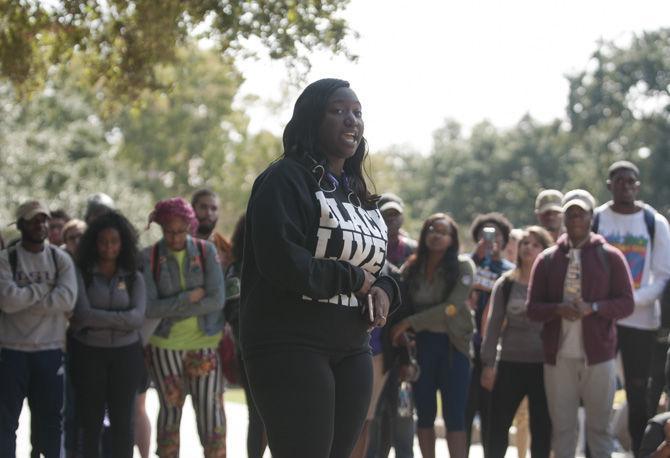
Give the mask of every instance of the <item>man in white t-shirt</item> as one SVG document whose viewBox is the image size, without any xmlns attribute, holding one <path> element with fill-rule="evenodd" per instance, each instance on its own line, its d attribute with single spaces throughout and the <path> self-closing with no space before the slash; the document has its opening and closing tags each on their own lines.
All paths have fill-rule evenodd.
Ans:
<svg viewBox="0 0 670 458">
<path fill-rule="evenodd" d="M 616 161 L 608 170 L 607 186 L 612 195 L 612 200 L 596 209 L 593 230 L 606 238 L 608 242 L 621 250 L 625 256 L 630 268 L 634 286 L 635 309 L 632 315 L 617 322 L 618 346 L 623 360 L 626 391 L 629 408 L 629 430 L 632 439 L 633 453 L 638 454 L 647 419 L 646 392 L 651 370 L 651 364 L 656 332 L 660 324 L 660 308 L 658 300 L 670 275 L 670 232 L 667 220 L 650 206 L 636 200 L 640 188 L 639 169 L 633 163 L 626 161 Z"/>
</svg>

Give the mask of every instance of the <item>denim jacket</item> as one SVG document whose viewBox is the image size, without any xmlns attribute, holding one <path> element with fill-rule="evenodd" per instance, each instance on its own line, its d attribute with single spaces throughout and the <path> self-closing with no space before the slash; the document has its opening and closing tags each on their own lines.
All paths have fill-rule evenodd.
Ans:
<svg viewBox="0 0 670 458">
<path fill-rule="evenodd" d="M 223 312 L 225 301 L 224 277 L 215 247 L 211 242 L 205 242 L 205 260 L 200 260 L 200 251 L 194 240 L 189 235 L 186 242 L 186 253 L 184 269 L 184 278 L 186 287 L 183 291 L 180 284 L 179 267 L 175 258 L 170 253 L 163 239 L 158 242 L 158 255 L 154 261 L 159 265 L 158 277 L 155 281 L 151 261 L 153 246 L 147 247 L 144 251 L 144 276 L 147 293 L 147 308 L 146 315 L 149 320 L 160 320 L 154 334 L 167 339 L 174 321 L 197 316 L 200 330 L 207 335 L 215 335 L 223 329 L 225 323 Z M 205 288 L 205 296 L 198 303 L 191 303 L 188 296 L 190 291 L 199 287 Z M 204 273 L 202 266 L 204 261 Z"/>
</svg>

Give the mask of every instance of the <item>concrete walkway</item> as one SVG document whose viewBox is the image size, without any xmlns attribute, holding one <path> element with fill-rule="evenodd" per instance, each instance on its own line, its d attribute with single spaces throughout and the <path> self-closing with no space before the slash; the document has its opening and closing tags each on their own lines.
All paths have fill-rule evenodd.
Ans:
<svg viewBox="0 0 670 458">
<path fill-rule="evenodd" d="M 225 405 L 227 420 L 227 450 L 229 458 L 246 458 L 246 442 L 247 410 L 245 404 L 227 401 Z M 190 458 L 202 457 L 202 449 L 198 438 L 194 414 L 191 404 L 187 401 L 182 418 L 181 437 L 181 457 Z M 30 435 L 29 430 L 30 414 L 26 403 L 24 407 L 20 420 L 19 428 L 17 432 L 17 458 L 28 458 L 30 454 Z M 152 452 L 155 451 L 155 423 L 158 411 L 158 400 L 155 390 L 151 389 L 147 395 L 147 409 L 152 425 Z M 436 458 L 448 458 L 446 442 L 442 439 L 438 439 L 436 447 Z M 483 458 L 481 446 L 473 445 L 470 452 L 470 458 Z M 505 458 L 518 458 L 515 447 L 510 447 Z M 417 442 L 415 439 L 414 454 L 417 458 L 421 457 Z M 267 450 L 264 457 L 270 458 L 271 454 Z M 389 458 L 395 458 L 394 452 L 390 453 Z M 136 450 L 135 458 L 140 458 Z M 623 457 L 622 453 L 613 456 Z"/>
</svg>

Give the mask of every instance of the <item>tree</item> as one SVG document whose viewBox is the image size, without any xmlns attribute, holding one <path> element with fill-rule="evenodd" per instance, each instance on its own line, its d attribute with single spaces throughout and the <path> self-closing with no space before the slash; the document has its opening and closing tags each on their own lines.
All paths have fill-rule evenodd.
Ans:
<svg viewBox="0 0 670 458">
<path fill-rule="evenodd" d="M 52 65 L 64 63 L 75 57 L 82 58 L 88 71 L 87 78 L 91 84 L 105 88 L 112 95 L 135 95 L 143 89 L 158 87 L 156 70 L 159 65 L 174 63 L 177 49 L 193 37 L 208 39 L 220 53 L 235 55 L 262 45 L 271 58 L 287 58 L 294 63 L 309 65 L 309 53 L 320 47 L 353 57 L 343 44 L 343 39 L 352 33 L 344 20 L 337 15 L 350 0 L 131 0 L 0 0 L 0 76 L 7 78 L 24 94 L 42 86 Z"/>
<path fill-rule="evenodd" d="M 61 88 L 52 89 L 33 99 L 30 103 L 16 104 L 9 85 L 0 85 L 0 104 L 3 114 L 0 124 L 0 160 L 3 166 L 0 172 L 0 219 L 2 227 L 14 219 L 14 211 L 21 202 L 28 199 L 41 199 L 53 209 L 60 207 L 65 209 L 72 215 L 82 216 L 87 196 L 95 192 L 104 191 L 115 199 L 118 207 L 139 227 L 143 227 L 152 202 L 152 196 L 142 188 L 140 179 L 132 170 L 119 168 L 115 165 L 116 147 L 111 144 L 100 120 L 92 109 L 78 93 Z"/>
<path fill-rule="evenodd" d="M 386 163 L 391 169 L 386 175 L 398 176 L 396 191 L 405 199 L 411 219 L 407 225 L 417 230 L 422 219 L 437 211 L 448 211 L 465 229 L 477 213 L 501 211 L 517 226 L 534 223 L 533 208 L 535 197 L 542 188 L 553 188 L 565 191 L 576 188 L 588 189 L 601 203 L 611 198 L 606 188 L 606 172 L 609 165 L 619 159 L 633 160 L 640 168 L 642 183 L 641 197 L 666 215 L 670 207 L 670 187 L 667 180 L 670 175 L 670 28 L 631 36 L 629 43 L 601 42 L 585 70 L 568 77 L 570 89 L 567 104 L 567 117 L 541 125 L 526 114 L 513 128 L 501 130 L 484 121 L 475 126 L 466 137 L 457 121 L 449 120 L 433 134 L 433 149 L 427 157 L 406 158 L 401 155 Z"/>
<path fill-rule="evenodd" d="M 241 110 L 232 106 L 242 80 L 241 75 L 236 71 L 230 58 L 224 58 L 213 52 L 200 50 L 196 47 L 185 47 L 178 50 L 176 65 L 163 66 L 158 76 L 168 91 L 145 91 L 134 104 L 105 119 L 106 131 L 118 132 L 119 142 L 117 162 L 142 176 L 143 188 L 151 192 L 156 200 L 173 196 L 189 196 L 196 188 L 207 186 L 220 194 L 222 198 L 221 216 L 224 230 L 231 230 L 237 216 L 244 210 L 253 181 L 263 168 L 281 154 L 280 140 L 273 135 L 266 132 L 254 134 L 248 133 L 248 118 Z"/>
<path fill-rule="evenodd" d="M 630 36 L 630 41 L 623 46 L 614 42 L 603 42 L 594 53 L 587 69 L 569 78 L 570 90 L 567 111 L 576 152 L 581 167 L 574 171 L 582 176 L 581 183 L 594 185 L 595 194 L 603 200 L 610 198 L 604 184 L 607 166 L 615 160 L 624 159 L 632 160 L 640 167 L 643 182 L 641 197 L 664 212 L 670 209 L 670 188 L 667 184 L 667 178 L 670 174 L 670 28 Z"/>
</svg>

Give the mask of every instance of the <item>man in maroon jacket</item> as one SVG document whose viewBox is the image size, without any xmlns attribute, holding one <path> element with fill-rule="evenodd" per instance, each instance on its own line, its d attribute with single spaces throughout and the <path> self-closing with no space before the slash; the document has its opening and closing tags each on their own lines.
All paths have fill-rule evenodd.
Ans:
<svg viewBox="0 0 670 458">
<path fill-rule="evenodd" d="M 574 457 L 577 439 L 577 411 L 581 398 L 586 411 L 587 441 L 593 458 L 610 457 L 613 450 L 613 442 L 608 432 L 608 427 L 615 387 L 616 321 L 631 314 L 634 307 L 632 283 L 628 266 L 621 252 L 590 230 L 595 200 L 586 190 L 572 190 L 565 195 L 562 202 L 565 218 L 566 233 L 559 238 L 555 246 L 545 251 L 536 261 L 529 286 L 527 313 L 530 319 L 544 322 L 542 335 L 545 359 L 544 372 L 545 387 L 553 430 L 553 448 L 556 458 Z"/>
</svg>

